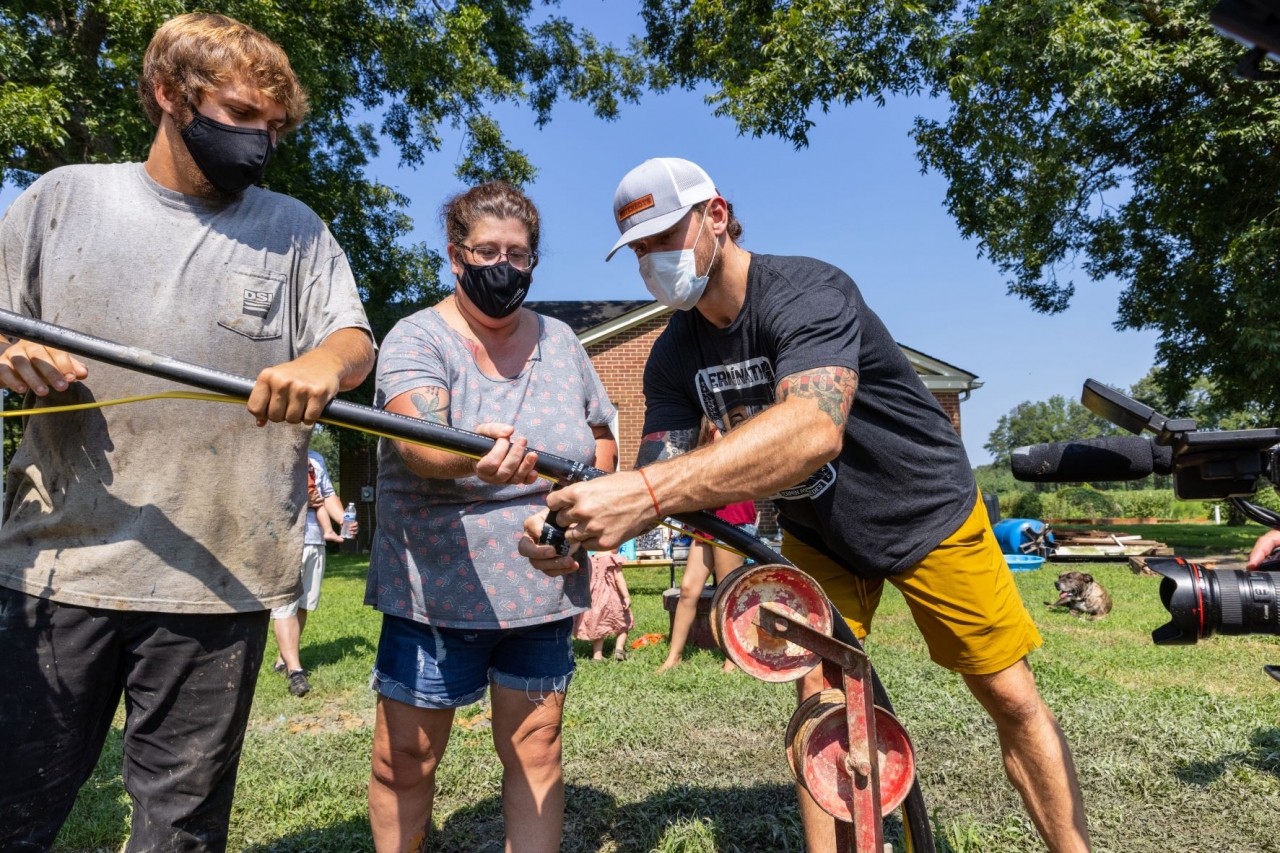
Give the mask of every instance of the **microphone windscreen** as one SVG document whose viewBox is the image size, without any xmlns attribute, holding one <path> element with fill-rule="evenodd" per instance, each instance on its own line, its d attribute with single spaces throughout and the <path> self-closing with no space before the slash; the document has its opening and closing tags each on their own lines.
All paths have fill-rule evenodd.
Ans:
<svg viewBox="0 0 1280 853">
<path fill-rule="evenodd" d="M 1031 482 L 1098 482 L 1142 479 L 1152 473 L 1167 474 L 1172 471 L 1172 448 L 1152 444 L 1148 439 L 1135 436 L 1121 436 L 1028 446 L 1015 449 L 1011 455 L 1011 469 L 1016 480 Z"/>
</svg>

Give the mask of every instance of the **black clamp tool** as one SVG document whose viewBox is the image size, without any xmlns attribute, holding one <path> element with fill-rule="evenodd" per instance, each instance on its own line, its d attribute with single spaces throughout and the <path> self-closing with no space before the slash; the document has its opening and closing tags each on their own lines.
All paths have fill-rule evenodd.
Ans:
<svg viewBox="0 0 1280 853">
<path fill-rule="evenodd" d="M 559 525 L 555 520 L 556 512 L 550 512 L 544 521 L 543 526 L 537 541 L 538 545 L 549 545 L 555 548 L 558 556 L 568 556 L 572 547 L 566 535 L 568 527 Z"/>
</svg>

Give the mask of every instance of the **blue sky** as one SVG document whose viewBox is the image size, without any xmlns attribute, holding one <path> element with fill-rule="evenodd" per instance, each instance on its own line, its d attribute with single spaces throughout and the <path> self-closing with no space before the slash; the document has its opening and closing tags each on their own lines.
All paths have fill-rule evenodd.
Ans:
<svg viewBox="0 0 1280 853">
<path fill-rule="evenodd" d="M 1069 311 L 1051 318 L 1034 313 L 1022 300 L 1006 295 L 1006 282 L 992 263 L 978 257 L 977 244 L 964 240 L 943 206 L 947 184 L 937 174 L 922 174 L 909 133 L 915 115 L 946 116 L 946 104 L 922 99 L 893 99 L 883 109 L 869 102 L 819 115 L 808 148 L 797 151 L 782 140 L 739 136 L 730 120 L 714 117 L 701 92 L 675 91 L 644 96 L 639 105 L 624 105 L 618 121 L 600 122 L 584 104 L 559 103 L 548 126 L 537 130 L 528 111 L 506 106 L 496 113 L 509 140 L 528 154 L 540 172 L 528 190 L 544 217 L 544 249 L 531 294 L 532 299 L 648 299 L 634 259 L 622 252 L 609 264 L 602 259 L 618 234 L 610 213 L 614 187 L 628 170 L 651 156 L 682 156 L 706 168 L 745 226 L 744 248 L 765 253 L 809 255 L 833 263 L 849 273 L 899 342 L 978 375 L 986 383 L 961 406 L 965 444 L 974 465 L 990 460 L 982 446 L 999 418 L 1020 402 L 1061 394 L 1078 399 L 1083 381 L 1091 376 L 1124 387 L 1140 379 L 1152 365 L 1156 334 L 1113 330 L 1120 285 L 1076 276 L 1077 295 Z M 437 213 L 443 198 L 463 188 L 451 173 L 459 157 L 459 135 L 450 133 L 441 152 L 416 171 L 397 170 L 395 152 L 387 147 L 374 173 L 412 198 L 417 238 L 444 249 Z M 627 0 L 563 0 L 559 12 L 616 45 L 642 30 L 637 3 Z"/>
<path fill-rule="evenodd" d="M 606 265 L 603 257 L 617 236 L 609 205 L 621 175 L 650 156 L 680 156 L 704 166 L 745 225 L 744 248 L 765 253 L 810 255 L 842 267 L 859 285 L 867 301 L 901 343 L 976 374 L 986 383 L 962 405 L 963 434 L 973 464 L 990 459 L 982 446 L 999 418 L 1019 403 L 1060 394 L 1077 398 L 1084 379 L 1092 377 L 1123 387 L 1136 382 L 1152 365 L 1156 333 L 1112 330 L 1121 285 L 1074 276 L 1078 292 L 1069 311 L 1051 318 L 1034 313 L 1024 302 L 1006 294 L 1006 284 L 995 266 L 978 256 L 976 243 L 964 241 L 943 206 L 946 184 L 937 174 L 921 174 L 908 133 L 915 115 L 945 116 L 946 104 L 922 99 L 894 99 L 882 108 L 866 102 L 818 116 L 809 147 L 798 151 L 780 140 L 740 137 L 729 120 L 715 118 L 700 94 L 680 91 L 645 96 L 639 105 L 625 105 L 617 122 L 601 122 L 583 104 L 559 103 L 548 126 L 537 129 L 528 110 L 501 104 L 496 113 L 509 140 L 528 154 L 540 172 L 528 190 L 544 217 L 543 258 L 535 274 L 531 299 L 648 299 L 633 258 L 622 252 Z M 395 150 L 387 145 L 373 167 L 374 176 L 409 196 L 416 229 L 413 237 L 444 251 L 437 213 L 444 198 L 463 188 L 452 173 L 460 155 L 460 134 L 446 132 L 444 148 L 415 170 L 399 169 Z M 617 44 L 642 27 L 631 0 L 565 0 L 559 12 Z M 9 186 L 0 192 L 0 206 L 6 206 L 17 193 Z"/>
</svg>

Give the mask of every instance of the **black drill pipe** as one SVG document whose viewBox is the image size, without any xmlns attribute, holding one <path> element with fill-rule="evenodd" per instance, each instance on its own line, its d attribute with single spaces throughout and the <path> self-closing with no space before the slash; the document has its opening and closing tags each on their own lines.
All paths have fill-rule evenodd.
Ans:
<svg viewBox="0 0 1280 853">
<path fill-rule="evenodd" d="M 137 347 L 128 346 L 11 312 L 0 310 L 0 333 L 50 346 L 83 357 L 212 392 L 247 400 L 255 384 L 254 380 L 227 372 L 197 365 Z M 494 440 L 472 432 L 335 399 L 324 408 L 321 416 L 335 425 L 376 431 L 399 439 L 422 442 L 441 449 L 475 457 L 483 456 L 493 447 Z M 719 539 L 761 564 L 789 564 L 786 560 L 748 534 L 708 512 L 677 513 L 671 517 Z M 536 471 L 562 486 L 603 476 L 608 472 L 539 450 Z"/>
</svg>

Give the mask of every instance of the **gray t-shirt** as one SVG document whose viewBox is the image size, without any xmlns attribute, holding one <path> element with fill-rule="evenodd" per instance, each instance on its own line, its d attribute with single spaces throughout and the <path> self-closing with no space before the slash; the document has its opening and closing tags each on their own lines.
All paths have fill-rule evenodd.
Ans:
<svg viewBox="0 0 1280 853">
<path fill-rule="evenodd" d="M 382 612 L 442 627 L 511 628 L 551 621 L 576 614 L 590 605 L 589 575 L 585 570 L 554 578 L 537 571 L 517 551 L 525 519 L 544 508 L 550 482 L 539 478 L 533 485 L 492 486 L 473 476 L 456 480 L 425 480 L 409 471 L 391 442 L 383 440 L 380 444 L 376 524 L 365 602 Z M 615 411 L 583 347 L 567 324 L 539 315 L 540 333 L 536 351 L 521 374 L 513 379 L 492 378 L 479 369 L 464 339 L 432 308 L 400 320 L 383 342 L 377 370 L 376 404 L 382 406 L 403 393 L 424 386 L 450 390 L 450 425 L 470 430 L 480 423 L 509 424 L 536 449 L 592 465 L 596 453 L 592 427 L 611 423 Z"/>
<path fill-rule="evenodd" d="M 165 400 L 28 418 L 24 437 L 8 471 L 4 520 L 0 530 L 0 585 L 68 604 L 126 610 L 192 613 L 246 612 L 269 608 L 297 598 L 303 537 L 308 429 L 282 423 L 258 428 L 242 405 Z M 14 201 L 0 222 L 0 307 L 126 344 L 254 378 L 265 367 L 292 360 L 343 327 L 368 328 L 347 259 L 319 218 L 297 200 L 251 186 L 234 204 L 220 205 L 165 189 L 148 177 L 142 163 L 62 167 L 43 176 Z M 90 361 L 88 378 L 28 406 L 89 402 L 180 389 L 178 384 Z"/>
</svg>

